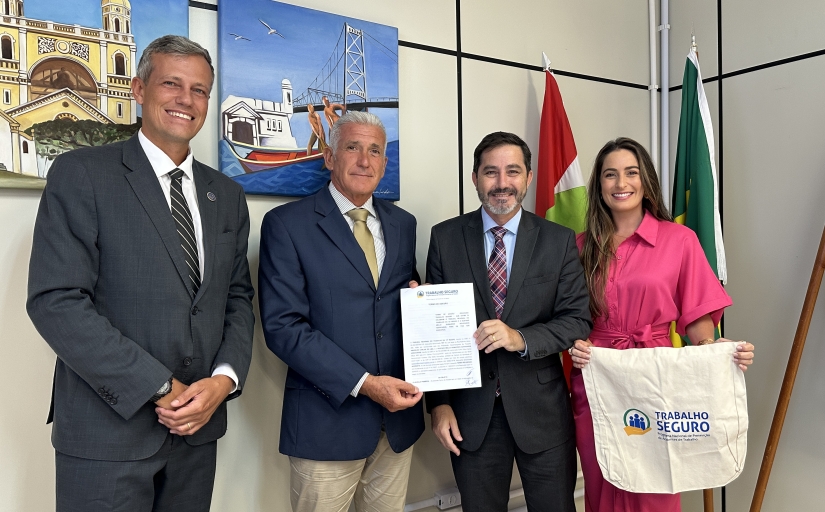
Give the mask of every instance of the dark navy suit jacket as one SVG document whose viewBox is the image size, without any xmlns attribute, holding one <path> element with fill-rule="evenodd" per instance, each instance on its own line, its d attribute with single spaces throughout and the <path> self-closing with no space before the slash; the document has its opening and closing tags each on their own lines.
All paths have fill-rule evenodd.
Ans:
<svg viewBox="0 0 825 512">
<path fill-rule="evenodd" d="M 374 205 L 382 227 L 386 249 L 386 255 L 376 289 L 364 254 L 326 186 L 315 195 L 275 208 L 266 215 L 262 224 L 259 271 L 259 291 L 262 325 L 268 347 L 289 366 L 284 393 L 280 442 L 280 453 L 312 460 L 353 460 L 369 457 L 376 447 L 383 423 L 391 447 L 396 453 L 409 448 L 422 433 L 424 424 L 421 404 L 392 414 L 365 396 L 353 397 L 349 395 L 365 372 L 404 379 L 403 353 L 399 290 L 418 277 L 415 267 L 416 220 L 412 215 L 386 201 L 374 198 Z"/>
<path fill-rule="evenodd" d="M 573 418 L 559 353 L 571 347 L 576 339 L 586 339 L 592 325 L 589 310 L 589 299 L 573 231 L 523 210 L 518 231 L 505 303 L 500 320 L 511 328 L 520 330 L 526 340 L 528 351 L 526 357 L 501 349 L 489 353 L 479 352 L 483 387 L 426 393 L 427 410 L 447 403 L 453 408 L 463 440 L 456 445 L 462 450 L 476 451 L 481 446 L 489 426 L 494 406 L 496 384 L 500 383 L 502 401 L 513 437 L 521 451 L 533 454 L 558 446 L 574 437 Z M 427 281 L 433 284 L 452 283 L 474 283 L 477 323 L 496 318 L 487 270 L 482 215 L 479 209 L 433 226 L 427 261 Z"/>
</svg>

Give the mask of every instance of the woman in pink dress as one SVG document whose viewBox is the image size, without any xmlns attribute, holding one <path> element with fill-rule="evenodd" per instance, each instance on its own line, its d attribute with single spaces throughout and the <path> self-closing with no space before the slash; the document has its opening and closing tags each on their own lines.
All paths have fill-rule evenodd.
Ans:
<svg viewBox="0 0 825 512">
<path fill-rule="evenodd" d="M 604 479 L 596 458 L 592 420 L 580 370 L 589 362 L 590 346 L 620 349 L 672 346 L 669 336 L 670 323 L 675 320 L 677 332 L 690 338 L 694 344 L 714 343 L 714 329 L 731 300 L 715 276 L 693 231 L 674 223 L 662 200 L 661 187 L 650 156 L 640 144 L 628 138 L 620 138 L 605 145 L 597 156 L 589 183 L 587 229 L 577 240 L 589 290 L 594 327 L 589 340 L 577 340 L 570 352 L 575 366 L 571 376 L 571 390 L 578 448 L 585 482 L 585 508 L 587 512 L 680 512 L 679 494 L 637 494 L 618 489 Z M 753 345 L 742 342 L 733 358 L 743 371 L 753 362 Z"/>
</svg>

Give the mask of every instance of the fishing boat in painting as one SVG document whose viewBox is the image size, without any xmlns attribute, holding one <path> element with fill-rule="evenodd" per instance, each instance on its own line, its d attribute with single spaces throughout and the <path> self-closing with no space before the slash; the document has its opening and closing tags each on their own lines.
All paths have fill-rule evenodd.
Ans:
<svg viewBox="0 0 825 512">
<path fill-rule="evenodd" d="M 246 173 L 252 173 L 270 170 L 296 163 L 309 162 L 323 159 L 323 151 L 313 148 L 308 156 L 306 149 L 292 148 L 280 148 L 256 146 L 237 142 L 224 138 L 231 150 Z"/>
</svg>

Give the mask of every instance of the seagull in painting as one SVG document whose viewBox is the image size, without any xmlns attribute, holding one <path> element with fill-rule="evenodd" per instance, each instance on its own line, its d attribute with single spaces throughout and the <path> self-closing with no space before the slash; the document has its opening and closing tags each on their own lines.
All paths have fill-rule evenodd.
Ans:
<svg viewBox="0 0 825 512">
<path fill-rule="evenodd" d="M 274 34 L 279 36 L 283 38 L 285 38 L 284 36 L 275 29 L 271 27 L 265 22 L 261 19 L 259 19 L 259 22 L 265 26 L 268 30 L 268 35 L 270 35 Z"/>
<path fill-rule="evenodd" d="M 234 37 L 235 40 L 244 40 L 251 41 L 251 40 L 247 38 L 237 34 L 233 33 L 229 33 L 229 35 Z"/>
</svg>

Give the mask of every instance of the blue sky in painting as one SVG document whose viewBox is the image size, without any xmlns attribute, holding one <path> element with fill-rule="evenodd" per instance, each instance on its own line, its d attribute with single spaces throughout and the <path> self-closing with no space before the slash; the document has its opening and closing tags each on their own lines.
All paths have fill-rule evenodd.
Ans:
<svg viewBox="0 0 825 512">
<path fill-rule="evenodd" d="M 333 52 L 341 34 L 344 21 L 365 32 L 365 52 L 368 96 L 372 98 L 381 97 L 398 97 L 397 54 L 397 29 L 382 25 L 307 9 L 268 0 L 246 0 L 232 3 L 232 9 L 219 9 L 220 77 L 220 102 L 230 94 L 281 102 L 281 79 L 288 78 L 292 84 L 295 97 L 299 97 L 321 71 Z M 398 140 L 398 109 L 372 109 L 385 122 L 389 140 Z M 296 114 L 290 124 L 300 146 L 305 145 L 310 132 L 305 114 Z M 259 18 L 285 36 L 269 35 Z M 236 40 L 230 33 L 240 34 L 252 41 Z"/>
<path fill-rule="evenodd" d="M 147 44 L 161 35 L 170 34 L 188 35 L 188 0 L 131 0 L 132 12 L 132 31 L 136 41 L 138 59 Z M 101 0 L 25 0 L 25 13 L 28 18 L 78 25 L 93 28 L 102 28 Z"/>
</svg>

